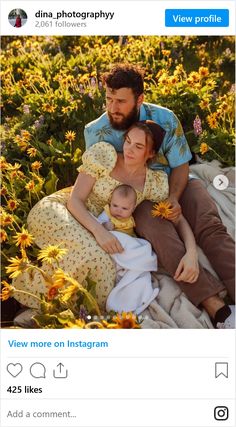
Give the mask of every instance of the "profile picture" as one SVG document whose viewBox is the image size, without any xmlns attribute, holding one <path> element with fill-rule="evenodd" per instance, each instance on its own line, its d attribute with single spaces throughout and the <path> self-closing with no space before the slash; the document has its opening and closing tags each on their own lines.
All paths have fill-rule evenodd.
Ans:
<svg viewBox="0 0 236 427">
<path fill-rule="evenodd" d="M 27 21 L 27 15 L 25 11 L 21 9 L 14 9 L 9 13 L 8 18 L 8 20 L 10 24 L 14 27 L 19 28 L 23 26 Z"/>
</svg>

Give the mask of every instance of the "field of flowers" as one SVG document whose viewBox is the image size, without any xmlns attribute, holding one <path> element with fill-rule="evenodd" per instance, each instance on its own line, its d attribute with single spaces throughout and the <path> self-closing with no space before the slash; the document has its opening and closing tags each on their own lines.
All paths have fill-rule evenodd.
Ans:
<svg viewBox="0 0 236 427">
<path fill-rule="evenodd" d="M 1 55 L 2 69 L 1 73 L 2 83 L 1 109 L 2 113 L 1 138 L 2 144 L 1 166 L 2 180 L 1 195 L 2 199 L 1 220 L 2 262 L 3 291 L 2 298 L 6 300 L 15 293 L 9 280 L 34 263 L 39 267 L 43 260 L 33 242 L 33 238 L 26 229 L 26 220 L 29 210 L 39 199 L 61 188 L 69 186 L 74 182 L 84 147 L 83 131 L 84 125 L 99 116 L 104 110 L 104 88 L 101 82 L 101 75 L 111 63 L 124 62 L 136 63 L 145 68 L 145 92 L 146 100 L 172 109 L 181 121 L 192 151 L 207 160 L 218 159 L 223 166 L 234 165 L 234 98 L 235 94 L 234 75 L 234 37 L 159 37 L 155 36 L 123 37 L 55 37 L 3 37 Z M 54 259 L 58 269 L 61 248 L 48 248 L 46 259 Z M 49 291 L 54 284 L 55 280 L 49 283 Z"/>
</svg>

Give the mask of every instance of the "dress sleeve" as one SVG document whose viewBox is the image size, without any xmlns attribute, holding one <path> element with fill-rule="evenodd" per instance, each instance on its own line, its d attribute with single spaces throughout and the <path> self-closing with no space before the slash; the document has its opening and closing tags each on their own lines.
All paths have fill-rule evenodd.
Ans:
<svg viewBox="0 0 236 427">
<path fill-rule="evenodd" d="M 115 148 L 111 144 L 104 142 L 100 142 L 95 144 L 85 151 L 82 157 L 82 165 L 78 168 L 78 172 L 82 172 L 91 176 L 97 179 L 108 174 L 112 171 L 115 166 L 117 159 L 117 154 Z"/>
<path fill-rule="evenodd" d="M 147 198 L 154 202 L 159 202 L 164 200 L 168 198 L 169 194 L 169 192 L 168 175 L 163 171 L 158 171 L 150 170 L 150 176 L 152 184 L 150 187 L 150 197 Z"/>
</svg>

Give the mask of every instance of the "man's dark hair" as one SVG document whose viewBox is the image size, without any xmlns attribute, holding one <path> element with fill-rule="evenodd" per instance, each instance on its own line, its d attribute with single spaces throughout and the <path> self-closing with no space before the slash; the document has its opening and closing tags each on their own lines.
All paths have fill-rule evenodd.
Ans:
<svg viewBox="0 0 236 427">
<path fill-rule="evenodd" d="M 132 88 L 133 94 L 137 97 L 144 92 L 144 84 L 143 82 L 144 70 L 138 66 L 129 64 L 116 64 L 112 66 L 110 71 L 103 74 L 102 77 L 102 82 L 107 85 L 110 89 L 117 90 L 123 88 Z"/>
</svg>

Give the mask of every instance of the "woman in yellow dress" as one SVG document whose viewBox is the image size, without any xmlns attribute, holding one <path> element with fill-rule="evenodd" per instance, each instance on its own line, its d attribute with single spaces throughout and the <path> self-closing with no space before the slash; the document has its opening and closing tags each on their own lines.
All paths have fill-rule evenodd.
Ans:
<svg viewBox="0 0 236 427">
<path fill-rule="evenodd" d="M 160 202 L 168 197 L 168 179 L 165 172 L 152 170 L 148 167 L 148 163 L 157 153 L 162 142 L 157 136 L 159 125 L 146 120 L 146 123 L 139 123 L 134 125 L 127 131 L 124 142 L 123 153 L 117 153 L 113 146 L 105 142 L 96 143 L 82 155 L 82 164 L 79 168 L 79 174 L 74 187 L 64 189 L 44 198 L 36 204 L 30 212 L 27 222 L 29 231 L 35 237 L 35 242 L 39 248 L 58 244 L 67 251 L 60 263 L 60 268 L 82 283 L 86 283 L 86 276 L 96 282 L 96 292 L 98 304 L 104 309 L 107 298 L 115 283 L 115 266 L 109 254 L 117 252 L 122 252 L 123 248 L 117 238 L 102 226 L 94 217 L 98 216 L 109 202 L 113 190 L 122 183 L 129 184 L 135 189 L 137 197 L 136 206 L 146 199 L 155 202 Z M 40 273 L 36 272 L 27 272 L 15 279 L 17 288 L 38 294 L 46 293 L 47 288 Z M 185 265 L 190 264 L 193 272 L 192 277 L 197 278 L 199 273 L 197 259 L 186 256 L 188 250 L 185 255 Z M 35 301 L 30 296 L 17 294 L 17 299 L 24 305 L 35 308 Z M 50 273 L 50 266 L 42 265 L 46 271 Z M 153 134 L 153 126 L 157 128 Z M 163 136 L 163 131 L 158 133 Z"/>
</svg>

